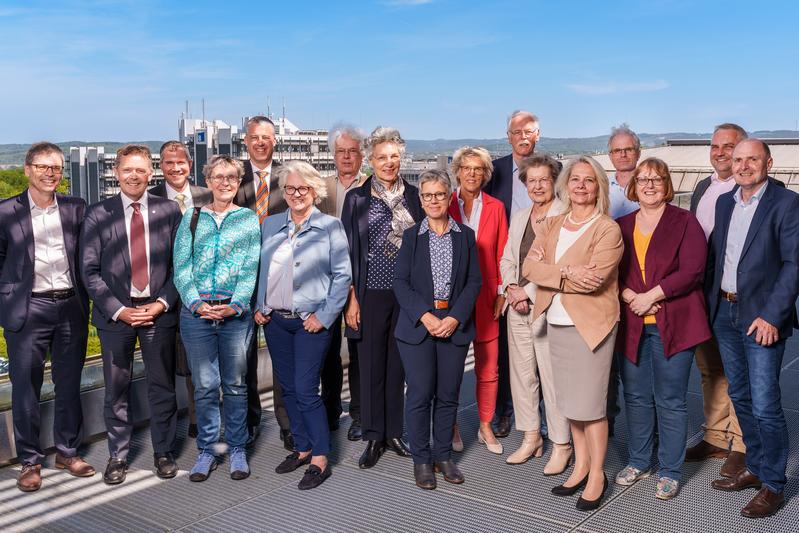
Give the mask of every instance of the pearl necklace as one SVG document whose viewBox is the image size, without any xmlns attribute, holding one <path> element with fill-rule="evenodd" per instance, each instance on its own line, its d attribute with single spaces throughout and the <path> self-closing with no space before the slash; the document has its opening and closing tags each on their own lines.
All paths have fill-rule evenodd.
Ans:
<svg viewBox="0 0 799 533">
<path fill-rule="evenodd" d="M 597 212 L 586 220 L 579 222 L 574 221 L 572 217 L 572 212 L 569 212 L 566 217 L 566 220 L 570 223 L 576 226 L 579 226 L 584 225 L 592 221 L 598 217 L 599 213 Z"/>
</svg>

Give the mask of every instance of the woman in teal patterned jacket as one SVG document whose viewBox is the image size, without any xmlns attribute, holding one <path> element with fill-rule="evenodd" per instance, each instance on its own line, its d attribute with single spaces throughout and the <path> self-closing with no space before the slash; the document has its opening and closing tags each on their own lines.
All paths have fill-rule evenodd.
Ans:
<svg viewBox="0 0 799 533">
<path fill-rule="evenodd" d="M 214 156 L 204 170 L 206 181 L 213 195 L 213 203 L 186 212 L 177 233 L 174 254 L 174 282 L 183 303 L 180 320 L 181 334 L 195 386 L 194 394 L 198 425 L 197 443 L 199 455 L 190 475 L 190 481 L 204 481 L 219 462 L 217 443 L 220 436 L 220 413 L 219 388 L 222 386 L 225 433 L 229 454 L 231 479 L 245 479 L 250 473 L 245 450 L 248 435 L 246 425 L 247 406 L 246 375 L 246 352 L 254 331 L 250 303 L 257 276 L 261 237 L 257 216 L 253 211 L 232 204 L 244 173 L 242 164 L 230 156 Z"/>
</svg>

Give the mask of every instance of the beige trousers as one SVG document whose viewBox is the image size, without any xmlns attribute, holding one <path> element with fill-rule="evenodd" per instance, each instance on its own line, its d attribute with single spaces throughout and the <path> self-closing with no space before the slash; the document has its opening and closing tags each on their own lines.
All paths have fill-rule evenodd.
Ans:
<svg viewBox="0 0 799 533">
<path fill-rule="evenodd" d="M 709 443 L 718 447 L 726 449 L 730 447 L 734 451 L 745 453 L 746 448 L 742 440 L 742 433 L 730 398 L 728 394 L 728 385 L 716 340 L 712 339 L 697 346 L 695 353 L 696 362 L 701 374 L 701 380 L 705 421 L 704 427 L 705 431 L 704 440 Z"/>
<path fill-rule="evenodd" d="M 554 443 L 565 444 L 570 441 L 569 421 L 559 413 L 557 407 L 547 335 L 547 326 L 545 314 L 532 321 L 532 312 L 523 316 L 509 307 L 507 313 L 509 355 L 510 363 L 510 382 L 517 429 L 521 431 L 540 431 L 539 386 L 543 391 L 549 439 Z"/>
</svg>

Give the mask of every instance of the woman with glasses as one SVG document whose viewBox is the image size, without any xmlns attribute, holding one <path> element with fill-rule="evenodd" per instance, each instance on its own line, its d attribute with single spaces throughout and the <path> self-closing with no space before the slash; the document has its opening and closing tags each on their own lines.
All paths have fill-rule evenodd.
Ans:
<svg viewBox="0 0 799 533">
<path fill-rule="evenodd" d="M 353 281 L 345 311 L 346 337 L 356 339 L 361 381 L 361 413 L 362 435 L 367 445 L 359 461 L 359 468 L 373 468 L 387 447 L 402 457 L 410 457 L 410 452 L 401 437 L 403 432 L 404 373 L 394 334 L 399 308 L 392 287 L 397 257 L 402 245 L 402 233 L 424 217 L 417 189 L 398 176 L 406 143 L 395 128 L 377 127 L 364 142 L 366 154 L 374 173 L 363 185 L 349 192 L 346 196 L 341 218 L 349 242 Z"/>
<path fill-rule="evenodd" d="M 238 207 L 233 203 L 244 172 L 242 163 L 224 154 L 213 157 L 203 171 L 214 200 L 209 204 L 185 212 L 177 233 L 174 254 L 174 282 L 182 301 L 180 327 L 195 388 L 194 395 L 198 425 L 197 443 L 199 455 L 189 477 L 190 481 L 204 481 L 217 466 L 218 442 L 220 435 L 220 385 L 222 390 L 225 432 L 230 461 L 230 475 L 233 480 L 245 479 L 250 473 L 245 448 L 247 438 L 246 352 L 253 332 L 253 322 L 249 307 L 255 284 L 260 246 L 260 233 L 257 215 L 249 209 Z"/>
<path fill-rule="evenodd" d="M 670 205 L 674 191 L 668 167 L 661 159 L 649 158 L 637 165 L 626 191 L 628 199 L 639 203 L 640 209 L 618 220 L 625 246 L 619 270 L 619 279 L 623 308 L 622 319 L 617 340 L 618 351 L 624 354 L 621 370 L 629 432 L 629 463 L 616 477 L 616 484 L 627 486 L 651 474 L 651 461 L 657 420 L 659 476 L 655 496 L 666 501 L 676 496 L 680 489 L 681 470 L 685 455 L 688 421 L 686 395 L 695 346 L 711 338 L 702 286 L 707 249 L 703 231 L 695 216 L 688 211 Z"/>
<path fill-rule="evenodd" d="M 341 222 L 334 217 L 321 213 L 316 207 L 327 195 L 325 184 L 318 172 L 310 164 L 300 161 L 291 161 L 281 166 L 277 172 L 278 182 L 289 208 L 288 212 L 269 216 L 263 221 L 261 257 L 255 320 L 259 325 L 263 325 L 275 375 L 281 386 L 296 448 L 276 469 L 277 474 L 289 473 L 304 465 L 309 465 L 298 486 L 300 490 L 315 489 L 332 474 L 329 464 L 330 438 L 326 410 L 319 393 L 321 371 L 331 339 L 331 329 L 344 306 L 351 282 L 347 242 Z"/>
<path fill-rule="evenodd" d="M 393 285 L 400 310 L 395 333 L 407 380 L 406 417 L 410 446 L 413 457 L 415 482 L 421 489 L 436 489 L 436 472 L 442 472 L 445 481 L 456 484 L 464 483 L 464 477 L 451 458 L 451 447 L 465 360 L 469 345 L 475 338 L 473 311 L 481 285 L 481 280 L 474 232 L 465 225 L 460 225 L 446 213 L 451 191 L 449 176 L 443 171 L 431 170 L 420 175 L 420 195 L 426 218 L 405 231 L 397 261 Z M 433 446 L 429 445 L 431 421 L 433 426 Z"/>
<path fill-rule="evenodd" d="M 482 288 L 475 307 L 475 324 L 477 333 L 474 343 L 476 386 L 476 395 L 480 424 L 477 441 L 484 444 L 491 453 L 503 454 L 503 445 L 496 439 L 491 423 L 495 414 L 498 385 L 499 319 L 506 300 L 501 290 L 502 282 L 498 266 L 509 233 L 503 203 L 482 191 L 483 186 L 490 180 L 493 168 L 490 155 L 486 149 L 466 146 L 459 149 L 453 154 L 452 171 L 459 186 L 452 196 L 448 212 L 455 221 L 472 229 L 476 236 L 478 255 L 482 280 Z M 461 437 L 456 434 L 456 443 Z"/>
</svg>

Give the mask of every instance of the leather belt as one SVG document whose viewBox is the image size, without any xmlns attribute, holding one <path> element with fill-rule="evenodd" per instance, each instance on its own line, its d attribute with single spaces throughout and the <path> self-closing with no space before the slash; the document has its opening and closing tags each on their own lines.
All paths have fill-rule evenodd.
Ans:
<svg viewBox="0 0 799 533">
<path fill-rule="evenodd" d="M 232 302 L 231 298 L 226 298 L 228 299 L 207 300 L 202 300 L 207 304 L 212 306 L 221 305 L 228 305 Z"/>
<path fill-rule="evenodd" d="M 278 310 L 276 309 L 272 312 L 276 313 L 282 317 L 288 319 L 297 319 L 301 318 L 299 314 L 288 310 Z"/>
<path fill-rule="evenodd" d="M 737 295 L 736 293 L 731 293 L 721 290 L 720 289 L 720 294 L 721 298 L 726 300 L 729 302 L 733 303 L 737 303 L 738 302 Z"/>
<path fill-rule="evenodd" d="M 433 305 L 434 309 L 439 310 L 445 310 L 449 308 L 449 301 L 447 300 L 434 300 Z"/>
<path fill-rule="evenodd" d="M 131 297 L 130 299 L 132 304 L 135 305 L 139 305 L 153 302 L 154 300 L 153 298 L 147 297 Z"/>
<path fill-rule="evenodd" d="M 68 289 L 52 290 L 51 291 L 33 292 L 31 294 L 32 298 L 38 298 L 54 300 L 62 300 L 70 298 L 76 294 L 73 288 Z"/>
</svg>

